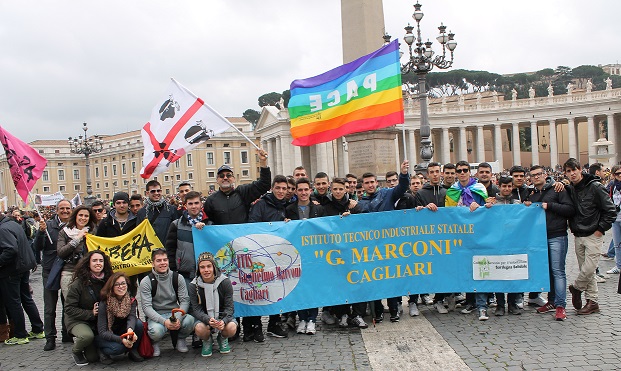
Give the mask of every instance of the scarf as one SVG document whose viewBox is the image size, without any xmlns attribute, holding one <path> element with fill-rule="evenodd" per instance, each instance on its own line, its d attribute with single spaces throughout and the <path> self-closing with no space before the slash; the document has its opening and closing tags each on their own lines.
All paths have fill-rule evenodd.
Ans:
<svg viewBox="0 0 621 371">
<path fill-rule="evenodd" d="M 149 219 L 149 216 L 156 212 L 159 214 L 161 210 L 159 209 L 162 207 L 166 204 L 166 201 L 163 197 L 160 201 L 156 202 L 153 202 L 148 198 L 145 200 L 146 218 Z"/>
<path fill-rule="evenodd" d="M 461 205 L 468 206 L 474 202 L 474 197 L 475 195 L 479 196 L 485 200 L 487 197 L 487 191 L 484 185 L 480 183 L 479 184 L 475 178 L 471 178 L 466 186 L 462 186 L 459 181 L 452 185 L 447 191 L 445 201 L 445 206 L 457 206 Z"/>
<path fill-rule="evenodd" d="M 112 327 L 115 318 L 127 318 L 130 312 L 132 305 L 132 301 L 127 291 L 124 296 L 120 300 L 114 295 L 110 295 L 107 299 L 106 303 L 107 305 L 106 312 L 108 324 L 108 330 L 112 331 Z"/>
<path fill-rule="evenodd" d="M 219 299 L 220 299 L 218 294 L 217 289 L 219 285 L 225 278 L 223 275 L 219 275 L 213 283 L 208 283 L 204 282 L 202 278 L 198 276 L 192 281 L 196 286 L 198 300 L 198 304 L 201 305 L 201 297 L 199 293 L 199 287 L 204 290 L 205 298 L 205 311 L 207 315 L 214 319 L 218 319 L 219 310 L 220 306 Z"/>
<path fill-rule="evenodd" d="M 197 223 L 202 222 L 203 218 L 204 220 L 204 215 L 202 209 L 199 213 L 196 218 L 191 218 L 187 210 L 185 210 L 184 209 L 183 214 L 187 219 L 192 226 L 195 226 L 196 224 Z"/>
<path fill-rule="evenodd" d="M 76 240 L 78 235 L 81 230 L 75 227 L 73 228 L 69 228 L 65 226 L 63 229 L 67 235 L 67 236 L 73 240 Z"/>
</svg>

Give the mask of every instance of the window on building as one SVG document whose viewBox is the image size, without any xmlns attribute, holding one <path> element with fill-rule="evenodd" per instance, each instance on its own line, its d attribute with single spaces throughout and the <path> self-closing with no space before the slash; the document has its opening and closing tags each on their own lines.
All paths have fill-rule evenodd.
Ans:
<svg viewBox="0 0 621 371">
<path fill-rule="evenodd" d="M 112 175 L 115 176 L 117 175 L 117 168 L 116 164 L 113 164 L 112 167 Z"/>
<path fill-rule="evenodd" d="M 180 164 L 179 160 L 175 161 L 175 168 L 179 168 Z"/>
<path fill-rule="evenodd" d="M 108 193 L 106 193 L 106 199 L 110 199 L 110 194 Z"/>
<path fill-rule="evenodd" d="M 97 166 L 95 169 L 95 177 L 98 178 L 99 178 L 99 169 Z"/>
<path fill-rule="evenodd" d="M 44 154 L 44 150 L 40 149 L 38 150 L 39 154 Z"/>
<path fill-rule="evenodd" d="M 210 171 L 209 173 L 208 171 L 208 177 L 211 178 L 215 178 L 215 173 L 214 171 Z"/>
<path fill-rule="evenodd" d="M 78 166 L 78 164 L 79 163 L 75 162 L 74 161 L 73 166 Z"/>
<path fill-rule="evenodd" d="M 225 152 L 223 153 L 224 157 L 224 164 L 231 164 L 231 152 Z"/>
<path fill-rule="evenodd" d="M 187 166 L 190 167 L 192 166 L 192 154 L 187 154 L 186 159 L 187 157 Z"/>
<path fill-rule="evenodd" d="M 179 181 L 181 180 L 181 175 L 179 174 L 176 175 L 176 180 Z"/>
<path fill-rule="evenodd" d="M 75 184 L 74 187 L 74 191 L 80 191 L 80 186 L 79 184 Z"/>
<path fill-rule="evenodd" d="M 132 174 L 135 174 L 136 172 L 136 162 L 131 162 Z"/>
<path fill-rule="evenodd" d="M 114 157 L 112 157 L 112 161 L 115 161 L 117 159 Z"/>
<path fill-rule="evenodd" d="M 242 147 L 246 147 L 247 143 L 245 142 L 243 142 L 239 145 Z"/>
<path fill-rule="evenodd" d="M 44 186 L 43 188 L 43 192 L 48 193 L 50 192 L 50 187 L 48 186 Z"/>
<path fill-rule="evenodd" d="M 61 167 L 62 165 L 63 167 L 63 163 L 57 163 L 57 166 Z"/>
<path fill-rule="evenodd" d="M 249 170 L 242 170 L 242 176 L 244 177 L 248 177 L 249 175 Z"/>
<path fill-rule="evenodd" d="M 165 193 L 166 195 L 170 195 L 170 189 L 168 188 L 166 188 Z"/>
<path fill-rule="evenodd" d="M 208 148 L 212 148 L 213 146 L 213 144 L 211 143 L 207 143 L 206 146 Z"/>
<path fill-rule="evenodd" d="M 207 159 L 207 165 L 214 165 L 214 153 L 212 152 L 208 152 L 206 153 Z"/>
<path fill-rule="evenodd" d="M 129 181 L 128 180 L 124 180 L 123 183 L 125 186 L 129 185 Z"/>
<path fill-rule="evenodd" d="M 164 176 L 164 181 L 167 182 L 169 181 L 169 176 L 167 175 Z"/>
<path fill-rule="evenodd" d="M 55 150 L 55 154 L 59 154 L 61 152 L 59 150 Z"/>
<path fill-rule="evenodd" d="M 45 181 L 49 181 L 49 174 L 47 170 L 44 170 L 42 173 L 42 180 Z"/>
<path fill-rule="evenodd" d="M 126 165 L 124 162 L 122 165 L 121 163 L 122 171 L 122 175 L 126 175 Z"/>
<path fill-rule="evenodd" d="M 224 142 L 223 147 L 230 147 L 230 144 L 229 143 L 225 143 Z"/>
<path fill-rule="evenodd" d="M 79 169 L 74 169 L 73 172 L 73 179 L 75 180 L 79 180 L 80 178 Z"/>
<path fill-rule="evenodd" d="M 108 177 L 108 169 L 106 164 L 103 168 L 103 173 L 104 177 Z"/>
<path fill-rule="evenodd" d="M 66 186 L 62 185 L 63 186 L 59 186 L 59 191 L 64 192 L 66 191 Z"/>
<path fill-rule="evenodd" d="M 65 180 L 64 171 L 65 170 L 58 170 L 58 179 L 59 181 L 63 181 Z"/>
<path fill-rule="evenodd" d="M 97 186 L 94 188 L 99 189 L 100 188 L 100 184 L 98 181 L 95 185 Z"/>
<path fill-rule="evenodd" d="M 241 163 L 244 164 L 248 164 L 249 160 L 248 159 L 248 152 L 246 151 L 241 151 Z"/>
<path fill-rule="evenodd" d="M 193 178 L 193 173 L 188 173 L 188 180 L 192 180 Z"/>
</svg>

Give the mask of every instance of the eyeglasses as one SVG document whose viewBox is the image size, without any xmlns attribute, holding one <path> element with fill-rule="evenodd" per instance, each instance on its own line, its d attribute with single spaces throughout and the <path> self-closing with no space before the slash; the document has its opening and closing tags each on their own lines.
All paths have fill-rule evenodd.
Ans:
<svg viewBox="0 0 621 371">
<path fill-rule="evenodd" d="M 162 190 L 160 189 L 151 189 L 149 192 L 153 194 L 154 193 L 162 193 Z"/>
<path fill-rule="evenodd" d="M 103 211 L 103 209 L 92 209 L 93 212 L 98 213 L 102 213 Z"/>
<path fill-rule="evenodd" d="M 614 175 L 616 176 L 621 175 L 621 172 L 615 172 Z"/>
<path fill-rule="evenodd" d="M 534 178 L 539 177 L 543 175 L 543 172 L 538 172 L 540 173 L 532 173 L 530 174 L 532 178 L 533 176 Z"/>
<path fill-rule="evenodd" d="M 232 178 L 235 176 L 231 173 L 222 173 L 218 174 L 218 177 L 221 179 L 228 178 Z"/>
<path fill-rule="evenodd" d="M 469 169 L 456 169 L 456 171 L 455 169 L 456 173 L 460 174 L 461 173 L 465 173 L 469 172 Z"/>
<path fill-rule="evenodd" d="M 120 287 L 127 286 L 127 282 L 117 282 L 119 283 L 114 283 L 113 286 L 116 287 Z"/>
</svg>

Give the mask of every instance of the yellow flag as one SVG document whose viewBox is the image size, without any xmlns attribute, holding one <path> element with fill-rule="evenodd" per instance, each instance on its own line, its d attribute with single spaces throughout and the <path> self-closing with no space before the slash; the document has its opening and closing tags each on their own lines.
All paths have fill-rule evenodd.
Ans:
<svg viewBox="0 0 621 371">
<path fill-rule="evenodd" d="M 151 251 L 164 247 L 158 238 L 148 220 L 144 220 L 141 224 L 126 234 L 118 237 L 110 238 L 99 237 L 89 234 L 86 235 L 86 242 L 89 251 L 96 250 L 101 250 L 109 256 L 113 271 L 123 271 L 129 276 L 150 271 L 152 267 L 151 262 Z"/>
</svg>

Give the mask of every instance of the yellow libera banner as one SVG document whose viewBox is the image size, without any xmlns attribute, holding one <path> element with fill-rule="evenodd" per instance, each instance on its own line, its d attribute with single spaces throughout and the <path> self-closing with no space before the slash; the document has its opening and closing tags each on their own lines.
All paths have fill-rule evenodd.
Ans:
<svg viewBox="0 0 621 371">
<path fill-rule="evenodd" d="M 87 234 L 86 242 L 89 251 L 96 250 L 100 250 L 106 253 L 110 258 L 113 271 L 123 271 L 129 276 L 150 271 L 152 267 L 151 262 L 151 251 L 158 248 L 164 248 L 161 242 L 158 238 L 148 220 L 144 220 L 141 224 L 127 234 L 118 237 L 110 238 L 105 238 Z"/>
</svg>

